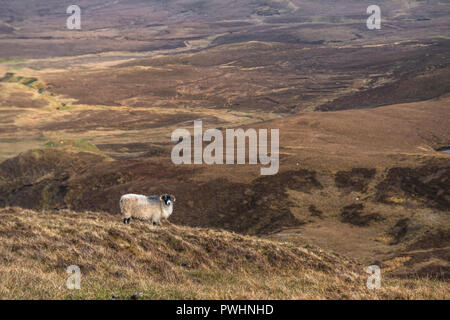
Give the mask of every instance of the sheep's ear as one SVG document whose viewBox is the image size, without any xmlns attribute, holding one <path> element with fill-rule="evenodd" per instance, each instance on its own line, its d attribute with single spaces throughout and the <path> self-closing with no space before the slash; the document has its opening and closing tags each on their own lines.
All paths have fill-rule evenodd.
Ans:
<svg viewBox="0 0 450 320">
<path fill-rule="evenodd" d="M 164 196 L 160 196 L 160 201 L 163 201 L 164 200 Z"/>
<path fill-rule="evenodd" d="M 173 200 L 174 203 L 176 200 L 175 196 L 171 195 L 170 196 Z"/>
</svg>

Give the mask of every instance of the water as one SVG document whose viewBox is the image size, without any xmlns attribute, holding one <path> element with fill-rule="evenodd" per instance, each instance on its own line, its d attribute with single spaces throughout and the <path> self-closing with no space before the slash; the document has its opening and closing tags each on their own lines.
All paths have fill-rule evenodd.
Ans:
<svg viewBox="0 0 450 320">
<path fill-rule="evenodd" d="M 442 150 L 442 152 L 450 153 L 450 149 L 445 149 L 447 150 Z"/>
</svg>

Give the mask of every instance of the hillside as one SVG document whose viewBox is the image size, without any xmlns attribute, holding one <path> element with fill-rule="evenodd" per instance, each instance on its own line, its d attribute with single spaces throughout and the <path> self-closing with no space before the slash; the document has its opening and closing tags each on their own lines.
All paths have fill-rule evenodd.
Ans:
<svg viewBox="0 0 450 320">
<path fill-rule="evenodd" d="M 38 212 L 16 208 L 0 208 L 0 277 L 0 299 L 77 299 L 81 298 L 100 299 L 166 299 L 173 298 L 186 299 L 217 298 L 240 299 L 303 299 L 307 298 L 332 299 L 427 299 L 448 297 L 448 286 L 444 283 L 427 280 L 398 280 L 383 278 L 382 289 L 370 292 L 365 286 L 367 275 L 363 273 L 364 266 L 336 254 L 326 252 L 311 246 L 299 247 L 288 243 L 266 240 L 213 229 L 182 227 L 166 222 L 162 227 L 154 227 L 147 223 L 140 222 L 124 225 L 116 218 L 104 213 L 86 212 L 82 214 L 66 210 L 55 212 Z M 66 267 L 76 264 L 82 269 L 81 290 L 69 291 L 66 287 Z"/>
<path fill-rule="evenodd" d="M 147 142 L 137 142 L 134 136 L 127 133 L 119 134 L 122 139 L 101 143 L 105 135 L 98 131 L 87 131 L 82 127 L 84 139 L 72 139 L 81 134 L 68 135 L 63 126 L 55 131 L 55 139 L 6 160 L 0 163 L 0 207 L 15 206 L 36 210 L 70 209 L 78 212 L 99 211 L 118 214 L 118 199 L 125 193 L 157 194 L 168 192 L 176 195 L 178 201 L 172 221 L 177 224 L 194 227 L 220 228 L 246 235 L 268 236 L 302 245 L 311 244 L 349 256 L 369 265 L 397 262 L 397 272 L 399 276 L 449 279 L 449 246 L 450 170 L 449 155 L 435 150 L 449 144 L 449 110 L 450 97 L 446 95 L 438 99 L 368 109 L 304 114 L 248 125 L 241 123 L 243 127 L 280 128 L 280 172 L 273 176 L 258 177 L 259 166 L 174 166 L 170 160 L 170 151 L 173 145 L 165 135 L 170 129 L 151 128 L 148 135 L 139 133 Z M 21 117 L 18 132 L 30 133 L 30 124 Z M 10 140 L 2 151 L 12 150 L 15 144 Z M 51 117 L 51 112 L 44 111 L 50 117 L 40 117 L 38 123 L 42 123 Z M 117 120 L 108 126 L 124 126 L 124 122 Z M 150 125 L 143 120 L 137 120 L 134 124 Z M 75 126 L 76 122 L 67 121 L 68 128 Z"/>
<path fill-rule="evenodd" d="M 448 2 L 443 0 L 429 1 L 378 0 L 377 4 L 383 7 L 383 18 L 387 27 L 375 33 L 368 33 L 365 24 L 367 7 L 373 3 L 368 0 L 230 0 L 225 2 L 220 0 L 127 0 L 115 1 L 93 0 L 80 0 L 76 3 L 81 7 L 83 16 L 82 29 L 73 34 L 66 27 L 66 9 L 72 2 L 65 0 L 49 0 L 34 2 L 23 0 L 3 0 L 0 15 L 0 30 L 1 58 L 30 58 L 72 56 L 88 54 L 109 53 L 114 60 L 118 57 L 117 51 L 132 51 L 130 57 L 159 50 L 192 50 L 222 44 L 241 42 L 252 40 L 319 45 L 325 44 L 338 45 L 350 42 L 365 43 L 381 43 L 387 39 L 400 42 L 410 38 L 423 39 L 448 35 Z"/>
</svg>

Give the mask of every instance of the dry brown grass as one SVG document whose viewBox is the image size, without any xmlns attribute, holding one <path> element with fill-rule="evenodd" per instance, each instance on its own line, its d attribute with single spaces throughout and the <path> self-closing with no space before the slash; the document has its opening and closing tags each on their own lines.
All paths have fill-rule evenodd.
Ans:
<svg viewBox="0 0 450 320">
<path fill-rule="evenodd" d="M 218 230 L 183 227 L 168 223 L 156 228 L 147 223 L 135 222 L 130 225 L 123 225 L 117 218 L 104 213 L 62 211 L 56 212 L 38 212 L 16 208 L 0 209 L 0 278 L 0 299 L 109 299 L 113 297 L 147 299 L 354 299 L 448 299 L 449 289 L 446 283 L 424 280 L 384 280 L 382 289 L 373 292 L 365 288 L 366 275 L 361 273 L 362 266 L 341 256 L 310 247 L 298 247 L 292 244 L 266 240 Z M 72 291 L 66 289 L 66 268 L 73 264 L 78 265 L 82 271 L 81 289 Z"/>
</svg>

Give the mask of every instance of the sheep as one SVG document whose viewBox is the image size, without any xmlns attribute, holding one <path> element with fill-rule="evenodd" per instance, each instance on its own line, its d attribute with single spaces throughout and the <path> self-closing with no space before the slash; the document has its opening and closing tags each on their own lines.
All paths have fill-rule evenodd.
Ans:
<svg viewBox="0 0 450 320">
<path fill-rule="evenodd" d="M 133 194 L 125 194 L 120 199 L 120 208 L 124 223 L 129 225 L 131 218 L 143 220 L 152 220 L 153 225 L 158 225 L 161 219 L 168 219 L 173 211 L 173 202 L 175 202 L 175 197 L 167 194 L 160 196 L 149 196 Z"/>
</svg>

